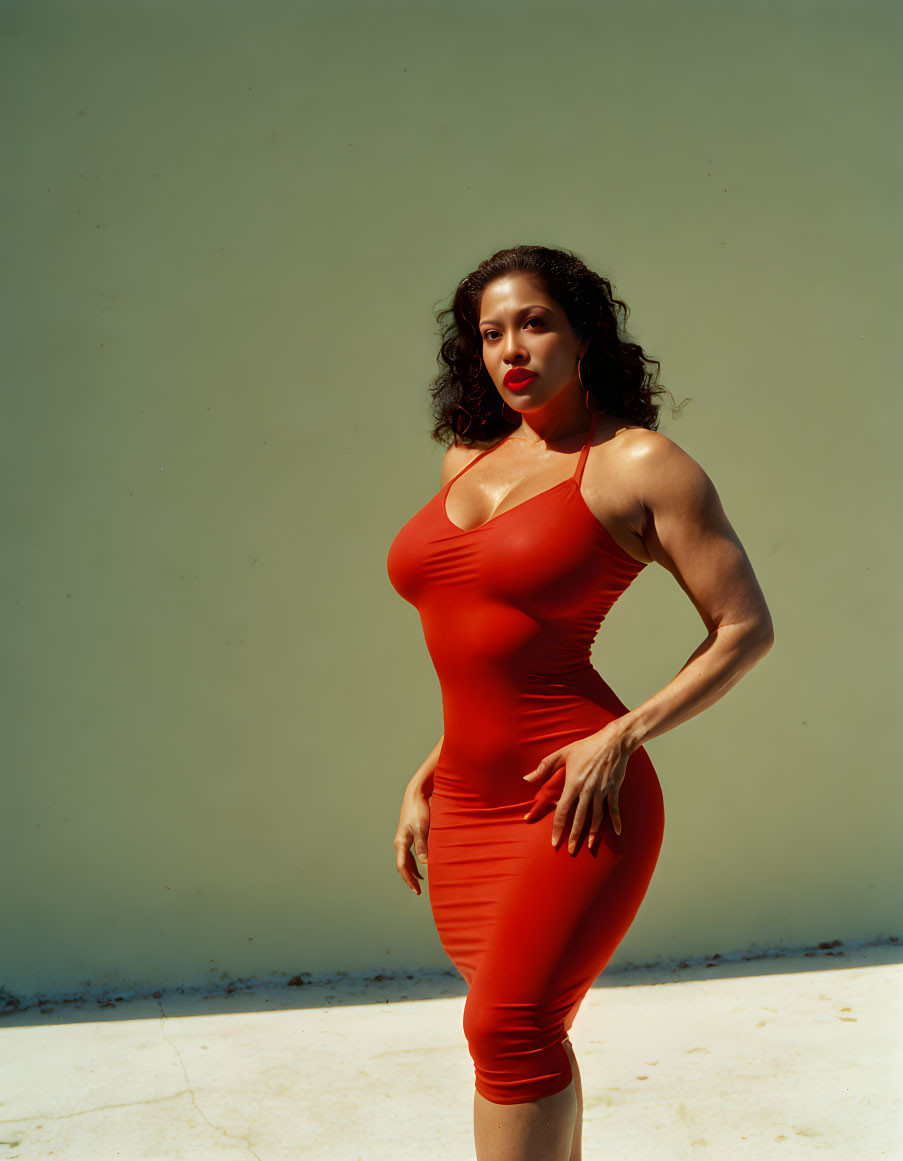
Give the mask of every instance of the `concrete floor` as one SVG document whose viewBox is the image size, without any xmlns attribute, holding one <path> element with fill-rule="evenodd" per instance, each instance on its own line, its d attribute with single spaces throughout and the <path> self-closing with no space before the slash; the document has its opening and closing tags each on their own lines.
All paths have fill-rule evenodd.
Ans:
<svg viewBox="0 0 903 1161">
<path fill-rule="evenodd" d="M 96 1003 L 46 1005 L 0 1018 L 0 1159 L 216 1161 L 227 1158 L 267 1161 L 472 1161 L 473 1070 L 461 1027 L 465 988 L 457 974 L 435 973 L 398 979 L 360 978 L 215 995 L 170 993 L 99 1008 Z M 901 948 L 885 945 L 798 955 L 605 972 L 585 1000 L 571 1033 L 584 1085 L 584 1161 L 753 1161 L 818 1157 L 822 1161 L 903 1160 L 903 1018 Z"/>
</svg>

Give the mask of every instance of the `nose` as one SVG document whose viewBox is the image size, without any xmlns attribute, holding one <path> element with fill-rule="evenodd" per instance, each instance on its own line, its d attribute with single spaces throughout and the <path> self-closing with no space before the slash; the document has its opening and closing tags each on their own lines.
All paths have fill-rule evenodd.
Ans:
<svg viewBox="0 0 903 1161">
<path fill-rule="evenodd" d="M 524 353 L 524 349 L 523 345 L 518 337 L 508 338 L 505 344 L 503 358 L 505 362 L 510 364 L 516 361 Z"/>
</svg>

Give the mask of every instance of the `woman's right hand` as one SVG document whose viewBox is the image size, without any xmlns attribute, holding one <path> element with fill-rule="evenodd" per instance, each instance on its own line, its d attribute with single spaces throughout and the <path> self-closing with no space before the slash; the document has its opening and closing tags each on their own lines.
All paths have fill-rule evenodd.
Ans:
<svg viewBox="0 0 903 1161">
<path fill-rule="evenodd" d="M 405 793 L 401 807 L 398 826 L 394 840 L 397 870 L 409 887 L 419 895 L 421 892 L 418 880 L 423 879 L 411 850 L 412 845 L 422 862 L 427 863 L 427 840 L 430 816 L 429 800 L 419 785 L 409 785 Z"/>
</svg>

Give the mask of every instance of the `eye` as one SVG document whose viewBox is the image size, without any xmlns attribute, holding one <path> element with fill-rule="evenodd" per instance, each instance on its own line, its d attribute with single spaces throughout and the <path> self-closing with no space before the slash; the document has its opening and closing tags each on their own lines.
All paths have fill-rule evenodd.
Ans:
<svg viewBox="0 0 903 1161">
<path fill-rule="evenodd" d="M 534 321 L 542 325 L 543 320 L 537 316 L 532 316 L 526 321 L 525 326 Z M 499 333 L 494 330 L 488 330 L 483 333 L 483 340 L 489 340 L 491 335 Z"/>
</svg>

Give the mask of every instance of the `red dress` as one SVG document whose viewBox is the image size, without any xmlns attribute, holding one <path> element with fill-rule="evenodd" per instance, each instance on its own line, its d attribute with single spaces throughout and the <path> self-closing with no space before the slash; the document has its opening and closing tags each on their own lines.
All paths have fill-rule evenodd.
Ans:
<svg viewBox="0 0 903 1161">
<path fill-rule="evenodd" d="M 454 480 L 501 444 L 477 455 L 401 528 L 391 544 L 387 560 L 389 579 L 399 594 L 417 608 L 442 692 L 444 739 L 434 774 L 428 841 L 428 888 L 432 913 L 442 945 L 468 985 L 462 1025 L 474 1063 L 476 1091 L 497 1104 L 533 1101 L 567 1088 L 573 1076 L 563 1043 L 582 999 L 628 930 L 651 880 L 664 833 L 663 797 L 655 769 L 642 746 L 631 755 L 619 794 L 622 833 L 615 834 L 607 811 L 592 851 L 583 836 L 573 856 L 567 850 L 572 815 L 556 850 L 550 843 L 554 806 L 564 781 L 563 766 L 540 787 L 522 780 L 548 752 L 596 731 L 628 710 L 591 664 L 590 647 L 609 608 L 645 566 L 622 549 L 590 511 L 581 493 L 581 478 L 595 427 L 595 415 L 572 476 L 470 530 L 462 530 L 446 516 L 445 497 Z M 523 817 L 534 801 L 551 800 L 541 818 L 527 823 Z"/>
</svg>

